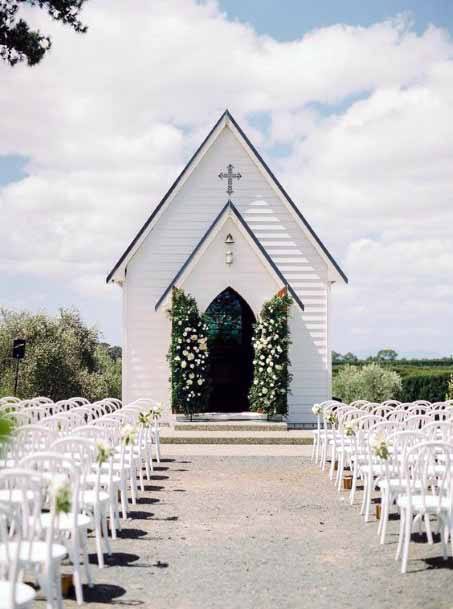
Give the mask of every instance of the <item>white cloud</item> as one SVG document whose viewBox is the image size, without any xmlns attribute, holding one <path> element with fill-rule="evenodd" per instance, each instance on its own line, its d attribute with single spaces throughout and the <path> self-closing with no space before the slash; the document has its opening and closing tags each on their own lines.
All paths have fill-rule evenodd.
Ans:
<svg viewBox="0 0 453 609">
<path fill-rule="evenodd" d="M 0 270 L 31 276 L 40 276 L 54 292 L 62 278 L 71 276 L 71 287 L 82 299 L 89 296 L 98 304 L 108 302 L 108 288 L 96 287 L 223 109 L 229 106 L 258 145 L 267 149 L 269 161 L 336 256 L 343 260 L 352 285 L 338 292 L 334 345 L 337 349 L 378 348 L 383 341 L 398 348 L 448 352 L 453 336 L 444 329 L 451 321 L 452 250 L 450 234 L 453 217 L 451 202 L 453 166 L 453 44 L 444 30 L 431 27 L 418 36 L 404 17 L 364 28 L 340 25 L 318 29 L 293 42 L 278 42 L 267 36 L 258 36 L 249 25 L 228 21 L 214 2 L 199 4 L 189 0 L 134 0 L 134 11 L 122 0 L 101 0 L 87 4 L 85 19 L 91 29 L 82 37 L 49 22 L 38 10 L 30 12 L 44 30 L 53 29 L 54 44 L 51 54 L 36 68 L 0 66 L 0 112 L 0 154 L 27 155 L 29 177 L 0 189 Z M 266 112 L 273 118 L 269 134 L 247 127 L 248 114 Z M 272 158 L 272 145 L 290 145 L 289 158 Z M 16 289 L 9 302 L 21 300 Z"/>
</svg>

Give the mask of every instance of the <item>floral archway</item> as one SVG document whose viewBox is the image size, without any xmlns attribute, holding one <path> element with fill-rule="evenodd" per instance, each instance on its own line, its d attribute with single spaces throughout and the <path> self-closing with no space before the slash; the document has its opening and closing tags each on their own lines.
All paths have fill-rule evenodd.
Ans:
<svg viewBox="0 0 453 609">
<path fill-rule="evenodd" d="M 174 288 L 172 294 L 172 304 L 169 313 L 172 323 L 171 341 L 168 356 L 170 372 L 172 410 L 176 412 L 183 412 L 188 416 L 205 411 L 209 402 L 210 389 L 209 374 L 209 347 L 208 324 L 199 311 L 195 299 L 178 288 Z M 287 401 L 292 376 L 290 372 L 289 347 L 291 343 L 288 325 L 288 319 L 292 300 L 284 290 L 265 303 L 255 325 L 252 342 L 254 350 L 253 371 L 253 382 L 249 392 L 249 409 L 269 415 L 287 415 Z"/>
</svg>

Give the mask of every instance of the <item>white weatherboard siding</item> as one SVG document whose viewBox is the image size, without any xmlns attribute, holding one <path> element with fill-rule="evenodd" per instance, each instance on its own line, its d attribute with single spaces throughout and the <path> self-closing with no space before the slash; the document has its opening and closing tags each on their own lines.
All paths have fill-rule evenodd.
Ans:
<svg viewBox="0 0 453 609">
<path fill-rule="evenodd" d="M 271 298 L 282 288 L 282 284 L 273 275 L 268 266 L 254 250 L 249 241 L 242 233 L 237 224 L 231 219 L 227 219 L 192 270 L 178 287 L 182 287 L 186 292 L 195 295 L 200 311 L 205 311 L 214 299 L 227 287 L 231 287 L 243 297 L 252 309 L 256 317 L 260 312 L 263 302 Z M 234 246 L 227 248 L 233 251 L 233 264 L 225 265 L 225 238 L 230 233 L 235 241 Z"/>
<path fill-rule="evenodd" d="M 330 396 L 330 357 L 328 341 L 328 298 L 329 284 L 327 263 L 314 246 L 312 240 L 283 200 L 251 151 L 227 124 L 168 203 L 163 208 L 149 233 L 128 261 L 124 289 L 124 378 L 123 397 L 127 401 L 146 395 L 167 403 L 169 395 L 167 353 L 170 336 L 170 323 L 165 311 L 166 303 L 155 313 L 155 304 L 224 206 L 230 198 L 267 252 L 306 306 L 304 312 L 294 305 L 290 325 L 293 343 L 291 349 L 293 381 L 289 412 L 291 422 L 312 422 L 311 405 Z M 195 266 L 183 287 L 193 294 L 202 309 L 223 289 L 229 285 L 241 293 L 256 313 L 265 299 L 276 292 L 276 282 L 242 236 L 235 246 L 235 262 L 230 269 L 223 263 L 224 247 L 220 235 Z M 233 181 L 233 195 L 226 194 L 226 180 L 220 180 L 218 175 L 230 162 L 242 175 L 242 179 Z M 237 226 L 230 229 L 236 240 Z"/>
</svg>

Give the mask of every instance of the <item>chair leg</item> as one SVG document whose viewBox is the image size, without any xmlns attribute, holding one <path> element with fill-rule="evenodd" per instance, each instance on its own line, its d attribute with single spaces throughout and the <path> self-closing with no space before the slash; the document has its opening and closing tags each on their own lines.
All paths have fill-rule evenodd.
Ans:
<svg viewBox="0 0 453 609">
<path fill-rule="evenodd" d="M 406 511 L 403 509 L 401 509 L 400 513 L 400 517 L 399 538 L 397 548 L 395 556 L 395 560 L 398 560 L 400 558 L 404 537 L 405 523 Z"/>
<path fill-rule="evenodd" d="M 75 591 L 76 597 L 76 601 L 78 605 L 83 605 L 83 593 L 81 581 L 80 564 L 80 553 L 79 534 L 86 534 L 86 530 L 82 533 L 78 533 L 72 541 L 71 554 L 71 560 L 73 564 L 73 580 Z M 85 561 L 88 561 L 88 557 L 86 557 Z"/>
<path fill-rule="evenodd" d="M 365 496 L 365 522 L 369 522 L 369 517 L 371 505 L 371 501 L 373 488 L 373 478 L 371 474 L 367 475 L 367 480 Z"/>
<path fill-rule="evenodd" d="M 132 504 L 136 506 L 136 492 L 137 488 L 136 479 L 136 473 L 135 466 L 131 465 L 130 472 L 130 480 L 131 492 Z"/>
<path fill-rule="evenodd" d="M 336 458 L 336 453 L 335 444 L 332 445 L 331 456 L 331 463 L 329 473 L 329 479 L 332 480 L 333 480 L 334 474 L 334 470 Z"/>
<path fill-rule="evenodd" d="M 83 559 L 85 574 L 87 581 L 88 587 L 93 588 L 93 583 L 90 566 L 88 556 L 88 539 L 84 531 L 81 535 L 81 547 Z"/>
<path fill-rule="evenodd" d="M 408 509 L 407 511 L 405 522 L 405 533 L 403 547 L 403 553 L 401 571 L 402 574 L 406 573 L 408 560 L 410 540 L 411 540 L 412 524 L 412 514 Z"/>
<path fill-rule="evenodd" d="M 99 507 L 95 506 L 94 511 L 94 516 L 95 538 L 96 548 L 98 560 L 98 566 L 100 569 L 104 568 L 104 560 L 102 548 L 102 543 L 101 520 L 101 516 Z"/>
<path fill-rule="evenodd" d="M 156 455 L 156 459 L 157 463 L 160 463 L 161 458 L 160 447 L 160 437 L 158 433 L 155 436 Z"/>
<path fill-rule="evenodd" d="M 438 523 L 440 524 L 441 538 L 443 557 L 444 561 L 448 559 L 448 547 L 447 543 L 448 539 L 448 529 L 447 525 L 443 521 L 442 517 L 439 515 L 438 517 L 440 522 Z"/>
<path fill-rule="evenodd" d="M 360 513 L 362 516 L 365 512 L 366 504 L 367 490 L 367 486 L 368 480 L 367 476 L 364 476 L 363 479 L 364 488 L 362 502 Z"/>
<path fill-rule="evenodd" d="M 102 534 L 104 544 L 106 552 L 110 557 L 112 553 L 108 534 L 107 520 L 107 516 L 106 511 L 103 510 L 101 514 L 101 518 Z"/>
<path fill-rule="evenodd" d="M 127 507 L 128 502 L 126 481 L 124 474 L 121 477 L 121 483 L 120 481 L 121 489 L 120 493 L 121 501 L 121 505 L 122 517 L 123 519 L 127 519 L 128 510 Z"/>
<path fill-rule="evenodd" d="M 355 459 L 353 467 L 353 473 L 351 490 L 350 495 L 350 505 L 353 505 L 355 496 L 357 481 L 357 469 L 358 469 L 357 465 L 357 461 Z"/>
<path fill-rule="evenodd" d="M 384 544 L 386 536 L 386 531 L 388 523 L 390 508 L 392 502 L 391 493 L 387 490 L 382 497 L 381 501 L 383 504 L 383 510 L 381 510 L 381 531 L 380 544 Z"/>
<path fill-rule="evenodd" d="M 61 579 L 60 564 L 58 563 L 55 568 L 55 591 L 56 605 L 57 609 L 63 609 L 63 601 L 61 583 Z"/>
<path fill-rule="evenodd" d="M 427 540 L 430 545 L 433 545 L 433 538 L 429 514 L 427 512 L 424 517 Z"/>
<path fill-rule="evenodd" d="M 143 492 L 144 492 L 144 488 L 143 469 L 143 460 L 141 456 L 140 456 L 138 469 L 139 471 L 140 490 Z"/>
</svg>

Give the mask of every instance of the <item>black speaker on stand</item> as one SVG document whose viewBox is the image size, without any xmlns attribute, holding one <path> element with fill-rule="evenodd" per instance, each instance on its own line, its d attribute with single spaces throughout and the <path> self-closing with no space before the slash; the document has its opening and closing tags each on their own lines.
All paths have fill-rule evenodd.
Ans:
<svg viewBox="0 0 453 609">
<path fill-rule="evenodd" d="M 17 391 L 19 372 L 19 365 L 20 361 L 25 357 L 25 353 L 26 339 L 14 339 L 13 341 L 12 358 L 16 360 L 16 368 L 15 379 L 14 394 L 16 397 Z"/>
</svg>

